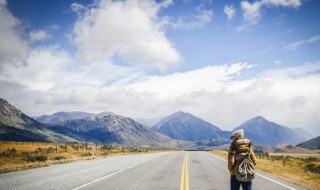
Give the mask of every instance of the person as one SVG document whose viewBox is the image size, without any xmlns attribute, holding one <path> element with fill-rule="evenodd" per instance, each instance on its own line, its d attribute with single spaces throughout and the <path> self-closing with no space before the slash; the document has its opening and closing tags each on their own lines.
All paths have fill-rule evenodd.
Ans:
<svg viewBox="0 0 320 190">
<path fill-rule="evenodd" d="M 230 172 L 231 176 L 231 182 L 230 180 L 231 190 L 239 190 L 241 185 L 243 190 L 251 190 L 252 188 L 252 181 L 243 182 L 239 181 L 236 177 L 234 168 L 235 166 L 235 158 L 239 153 L 248 152 L 251 159 L 254 165 L 256 165 L 256 158 L 254 153 L 251 147 L 252 142 L 247 139 L 244 139 L 244 132 L 242 129 L 233 132 L 231 137 L 232 141 L 228 152 L 228 168 Z M 241 139 L 243 139 L 242 141 L 245 142 L 240 144 L 235 142 Z"/>
</svg>

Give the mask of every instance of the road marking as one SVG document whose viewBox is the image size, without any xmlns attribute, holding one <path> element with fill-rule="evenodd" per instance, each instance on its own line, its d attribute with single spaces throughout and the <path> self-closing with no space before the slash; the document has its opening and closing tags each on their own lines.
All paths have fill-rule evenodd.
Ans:
<svg viewBox="0 0 320 190">
<path fill-rule="evenodd" d="M 107 178 L 112 176 L 116 174 L 124 171 L 134 167 L 143 163 L 146 163 L 144 162 L 140 163 L 138 163 L 130 166 L 126 168 L 124 168 L 109 174 L 108 175 L 97 179 L 81 186 L 74 189 L 72 190 L 78 190 L 84 187 L 96 182 Z"/>
<path fill-rule="evenodd" d="M 296 190 L 296 189 L 286 185 L 280 182 L 276 181 L 261 174 L 257 173 L 255 174 L 257 175 L 271 181 L 280 185 L 287 188 L 292 190 Z M 211 153 L 209 153 L 210 155 L 223 161 L 227 162 L 227 160 L 218 156 L 215 155 Z"/>
<path fill-rule="evenodd" d="M 283 186 L 287 188 L 292 190 L 296 190 L 297 189 L 288 186 L 279 182 L 269 178 L 258 173 L 255 174 L 257 175 L 264 178 L 269 180 L 273 182 Z"/>
<path fill-rule="evenodd" d="M 187 165 L 188 157 L 188 153 L 186 153 L 184 157 L 183 165 L 182 168 L 182 172 L 180 182 L 180 190 L 185 190 L 189 190 L 189 184 L 188 169 L 188 163 Z M 185 189 L 184 188 L 185 185 Z"/>
</svg>

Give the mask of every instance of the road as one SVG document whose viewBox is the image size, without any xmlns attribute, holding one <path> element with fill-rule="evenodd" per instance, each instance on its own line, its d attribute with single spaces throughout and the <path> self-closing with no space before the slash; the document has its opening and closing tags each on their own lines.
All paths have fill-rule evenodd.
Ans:
<svg viewBox="0 0 320 190">
<path fill-rule="evenodd" d="M 41 168 L 27 170 L 25 171 L 0 174 L 0 189 L 7 189 L 17 190 L 28 189 L 62 189 L 79 190 L 96 189 L 111 190 L 115 189 L 120 190 L 172 190 L 226 190 L 230 189 L 229 181 L 230 177 L 225 160 L 206 152 L 182 152 L 159 153 L 132 155 L 114 157 L 83 161 Z M 253 182 L 253 190 L 294 190 L 292 189 L 301 190 L 302 188 L 260 172 L 259 171 Z"/>
</svg>

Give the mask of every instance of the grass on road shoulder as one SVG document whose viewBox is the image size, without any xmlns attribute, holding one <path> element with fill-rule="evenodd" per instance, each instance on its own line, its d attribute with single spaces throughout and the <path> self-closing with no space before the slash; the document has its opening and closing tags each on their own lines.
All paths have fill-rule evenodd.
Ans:
<svg viewBox="0 0 320 190">
<path fill-rule="evenodd" d="M 167 151 L 173 151 L 168 149 L 142 148 L 136 148 L 107 145 L 85 144 L 74 143 L 62 144 L 52 143 L 30 142 L 0 142 L 0 173 L 10 172 L 23 170 L 33 168 L 48 166 L 56 164 L 66 163 L 81 160 L 88 160 L 98 158 L 106 157 L 129 154 L 146 153 L 162 152 Z"/>
</svg>

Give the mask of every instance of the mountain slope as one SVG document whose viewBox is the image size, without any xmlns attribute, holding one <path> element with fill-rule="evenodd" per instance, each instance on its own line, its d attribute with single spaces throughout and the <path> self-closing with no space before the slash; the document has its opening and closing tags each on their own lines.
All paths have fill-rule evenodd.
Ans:
<svg viewBox="0 0 320 190">
<path fill-rule="evenodd" d="M 316 137 L 310 140 L 300 143 L 297 145 L 295 146 L 300 147 L 311 150 L 316 150 L 320 149 L 320 136 Z"/>
<path fill-rule="evenodd" d="M 298 132 L 288 127 L 285 127 L 275 123 L 267 120 L 264 118 L 260 116 L 259 116 L 245 122 L 238 127 L 233 130 L 234 131 L 240 129 L 244 129 L 246 138 L 248 138 L 254 142 L 255 144 L 273 146 L 281 144 L 290 144 L 294 145 L 305 140 L 306 140 L 304 135 L 302 135 Z"/>
<path fill-rule="evenodd" d="M 37 117 L 35 117 L 36 120 L 41 123 L 52 124 L 58 124 L 65 121 L 79 119 L 84 119 L 89 117 L 92 118 L 99 117 L 103 117 L 109 115 L 115 115 L 114 113 L 110 112 L 103 112 L 98 114 L 83 112 L 76 111 L 72 112 L 58 112 L 51 115 L 44 115 Z"/>
<path fill-rule="evenodd" d="M 222 130 L 217 127 L 203 120 L 188 113 L 181 112 L 177 112 L 163 119 L 158 123 L 152 127 L 152 129 L 163 134 L 175 139 L 194 141 L 201 140 L 206 140 L 214 138 L 219 136 L 218 132 Z"/>
<path fill-rule="evenodd" d="M 101 143 L 116 144 L 128 146 L 132 146 L 165 147 L 173 147 L 177 145 L 177 141 L 175 141 L 166 136 L 165 136 L 153 131 L 130 118 L 125 117 L 117 115 L 109 115 L 102 118 L 93 118 L 74 120 L 66 121 L 61 124 L 69 129 L 74 131 L 82 136 L 86 139 L 90 141 L 97 141 Z"/>
<path fill-rule="evenodd" d="M 0 140 L 13 141 L 33 141 L 54 142 L 52 141 L 58 142 L 73 141 L 77 141 L 74 139 L 69 137 L 55 132 L 47 128 L 47 126 L 36 121 L 32 118 L 28 116 L 15 107 L 10 104 L 5 100 L 0 98 Z"/>
</svg>

